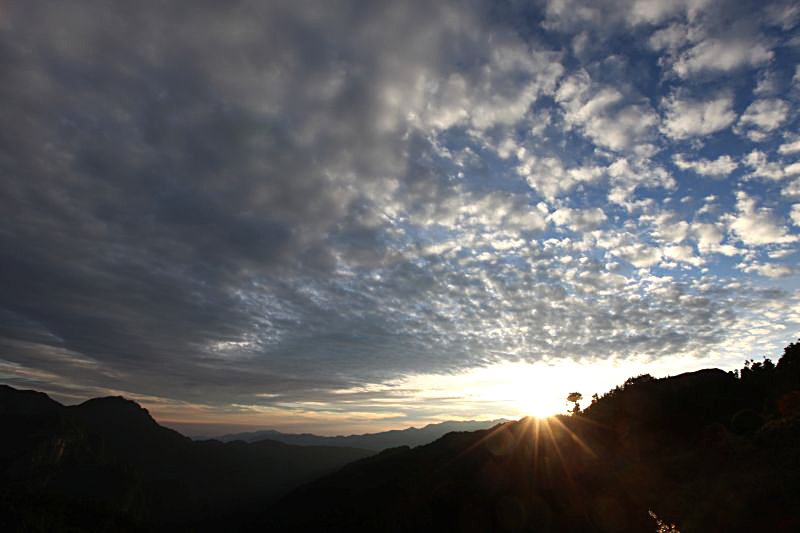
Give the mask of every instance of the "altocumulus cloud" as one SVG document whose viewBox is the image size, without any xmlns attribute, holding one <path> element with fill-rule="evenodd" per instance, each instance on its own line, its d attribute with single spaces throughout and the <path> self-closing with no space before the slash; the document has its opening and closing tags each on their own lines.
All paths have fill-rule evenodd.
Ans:
<svg viewBox="0 0 800 533">
<path fill-rule="evenodd" d="M 0 210 L 0 370 L 4 380 L 76 397 L 111 390 L 180 402 L 291 407 L 299 402 L 366 402 L 387 389 L 363 384 L 391 383 L 405 375 L 455 372 L 504 360 L 696 356 L 745 355 L 783 342 L 797 330 L 797 212 L 789 173 L 779 170 L 796 162 L 796 90 L 790 89 L 798 52 L 789 3 L 608 1 L 474 2 L 88 1 L 64 3 L 12 0 L 0 9 Z M 709 196 L 719 198 L 716 210 L 700 208 Z M 340 391 L 362 391 L 348 400 Z"/>
</svg>

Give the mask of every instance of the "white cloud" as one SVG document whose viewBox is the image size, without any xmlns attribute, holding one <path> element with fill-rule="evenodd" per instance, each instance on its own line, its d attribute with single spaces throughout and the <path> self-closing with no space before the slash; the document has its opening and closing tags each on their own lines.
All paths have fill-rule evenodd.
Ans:
<svg viewBox="0 0 800 533">
<path fill-rule="evenodd" d="M 689 27 L 683 24 L 672 24 L 653 33 L 648 42 L 649 46 L 653 49 L 657 51 L 665 50 L 672 51 L 679 49 L 687 43 L 689 39 Z"/>
<path fill-rule="evenodd" d="M 411 223 L 420 226 L 438 225 L 450 230 L 461 230 L 473 235 L 500 230 L 513 234 L 525 231 L 540 231 L 548 225 L 543 212 L 527 203 L 527 199 L 522 195 L 506 194 L 498 191 L 482 194 L 458 191 L 438 203 L 432 204 L 430 209 L 422 209 L 408 217 Z"/>
<path fill-rule="evenodd" d="M 800 226 L 800 203 L 792 205 L 790 216 L 795 226 Z"/>
<path fill-rule="evenodd" d="M 752 273 L 754 272 L 766 277 L 773 278 L 778 278 L 787 276 L 792 274 L 792 269 L 787 266 L 782 264 L 766 263 L 753 263 L 749 264 L 744 264 L 738 265 L 738 268 L 746 273 Z"/>
<path fill-rule="evenodd" d="M 661 259 L 662 253 L 660 248 L 651 246 L 641 243 L 636 243 L 620 247 L 611 251 L 613 254 L 618 256 L 627 261 L 637 268 L 648 268 L 658 263 Z"/>
<path fill-rule="evenodd" d="M 782 195 L 790 197 L 800 197 L 800 178 L 796 178 L 786 184 L 782 190 Z"/>
<path fill-rule="evenodd" d="M 779 92 L 780 86 L 779 80 L 776 71 L 769 69 L 765 69 L 758 74 L 756 86 L 753 91 L 755 95 L 762 96 L 771 96 L 776 94 Z"/>
<path fill-rule="evenodd" d="M 689 224 L 685 221 L 679 221 L 673 224 L 666 224 L 659 227 L 657 231 L 658 234 L 661 239 L 667 242 L 678 243 L 682 242 L 688 234 L 689 230 Z"/>
<path fill-rule="evenodd" d="M 610 189 L 607 198 L 613 203 L 626 206 L 629 211 L 634 207 L 628 202 L 638 187 L 662 187 L 666 189 L 672 189 L 676 188 L 676 182 L 669 172 L 659 165 L 654 165 L 651 161 L 644 159 L 635 159 L 619 158 L 608 167 L 608 173 L 610 177 Z"/>
<path fill-rule="evenodd" d="M 646 215 L 639 218 L 643 222 L 652 221 L 655 229 L 654 236 L 659 242 L 671 244 L 678 244 L 685 240 L 689 232 L 690 228 L 688 222 L 678 219 L 678 214 L 671 211 L 663 211 L 654 216 Z"/>
<path fill-rule="evenodd" d="M 559 158 L 551 156 L 538 157 L 529 153 L 524 148 L 517 151 L 517 157 L 520 161 L 515 170 L 519 176 L 524 177 L 529 186 L 548 200 L 552 200 L 561 194 L 570 190 L 577 184 L 583 182 L 592 182 L 598 180 L 605 172 L 604 167 L 592 166 L 565 168 Z"/>
<path fill-rule="evenodd" d="M 422 127 L 444 130 L 453 126 L 466 123 L 480 130 L 499 124 L 511 125 L 523 118 L 532 104 L 541 94 L 551 94 L 563 72 L 559 55 L 553 52 L 531 51 L 520 42 L 511 41 L 493 46 L 485 67 L 472 72 L 452 73 L 442 78 L 442 73 L 423 71 L 409 73 L 412 83 L 401 79 L 396 85 L 410 85 L 404 95 L 389 86 L 386 98 L 392 109 L 408 115 Z"/>
<path fill-rule="evenodd" d="M 731 217 L 730 228 L 745 245 L 782 244 L 796 242 L 798 237 L 789 233 L 787 228 L 783 226 L 775 218 L 771 210 L 763 207 L 757 207 L 756 201 L 743 191 L 739 191 L 736 196 L 738 215 Z"/>
<path fill-rule="evenodd" d="M 741 116 L 735 130 L 737 134 L 745 134 L 752 140 L 756 142 L 764 141 L 768 133 L 780 127 L 787 119 L 789 112 L 789 106 L 785 101 L 776 98 L 756 100 L 750 104 Z"/>
<path fill-rule="evenodd" d="M 555 97 L 564 110 L 564 119 L 567 126 L 580 128 L 586 136 L 599 146 L 617 151 L 627 150 L 645 142 L 651 137 L 658 120 L 657 116 L 647 103 L 642 101 L 632 102 L 616 88 L 598 86 L 592 82 L 587 72 L 581 71 L 563 80 L 556 93 Z"/>
<path fill-rule="evenodd" d="M 604 211 L 600 208 L 574 209 L 572 208 L 561 208 L 550 214 L 550 218 L 557 226 L 566 226 L 575 231 L 586 231 L 595 229 L 607 218 Z"/>
<path fill-rule="evenodd" d="M 696 0 L 633 0 L 629 6 L 625 6 L 625 14 L 628 21 L 631 25 L 644 24 L 658 24 L 687 9 L 692 13 L 696 8 L 696 4 L 703 3 Z"/>
<path fill-rule="evenodd" d="M 719 253 L 723 255 L 730 256 L 740 253 L 738 249 L 731 245 L 723 245 L 722 242 L 724 235 L 722 228 L 718 224 L 696 222 L 691 225 L 691 230 L 697 243 L 698 250 L 701 254 L 714 253 Z"/>
<path fill-rule="evenodd" d="M 778 163 L 769 161 L 766 153 L 758 150 L 753 150 L 743 158 L 743 163 L 753 170 L 748 177 L 759 177 L 774 180 L 781 180 L 786 176 L 784 168 Z"/>
<path fill-rule="evenodd" d="M 544 28 L 568 31 L 584 26 L 606 28 L 612 25 L 635 27 L 641 25 L 657 25 L 683 14 L 691 21 L 696 17 L 699 10 L 706 4 L 708 0 L 548 0 L 546 6 Z"/>
<path fill-rule="evenodd" d="M 701 265 L 705 262 L 702 258 L 695 255 L 693 247 L 688 245 L 671 245 L 673 246 L 668 246 L 663 249 L 663 253 L 664 257 L 687 263 L 697 267 Z"/>
<path fill-rule="evenodd" d="M 708 100 L 681 99 L 674 95 L 663 99 L 662 103 L 665 113 L 661 131 L 669 138 L 679 140 L 701 135 L 707 135 L 724 129 L 730 126 L 736 118 L 733 108 L 733 95 L 721 93 Z"/>
<path fill-rule="evenodd" d="M 790 1 L 785 3 L 778 2 L 770 4 L 766 7 L 766 14 L 767 22 L 773 25 L 778 26 L 785 31 L 789 30 L 797 24 L 800 19 L 800 5 Z"/>
<path fill-rule="evenodd" d="M 788 256 L 794 253 L 794 249 L 790 248 L 784 248 L 780 249 L 772 250 L 767 253 L 769 258 L 774 259 L 780 259 Z"/>
<path fill-rule="evenodd" d="M 788 176 L 792 176 L 798 174 L 800 174 L 800 161 L 799 161 L 789 165 L 784 168 L 784 173 Z"/>
<path fill-rule="evenodd" d="M 721 72 L 727 72 L 746 67 L 754 67 L 769 62 L 774 57 L 774 53 L 762 42 L 740 38 L 736 39 L 727 39 L 711 38 L 702 41 L 682 53 L 673 66 L 674 71 L 683 79 L 704 71 Z"/>
<path fill-rule="evenodd" d="M 691 170 L 698 174 L 706 176 L 720 177 L 727 176 L 739 166 L 730 155 L 723 155 L 714 160 L 704 159 L 700 159 L 692 161 L 686 159 L 683 154 L 678 153 L 673 155 L 673 161 L 677 167 L 683 170 Z"/>
<path fill-rule="evenodd" d="M 778 149 L 779 153 L 784 155 L 788 154 L 792 154 L 800 152 L 800 138 L 786 143 L 781 144 Z"/>
</svg>

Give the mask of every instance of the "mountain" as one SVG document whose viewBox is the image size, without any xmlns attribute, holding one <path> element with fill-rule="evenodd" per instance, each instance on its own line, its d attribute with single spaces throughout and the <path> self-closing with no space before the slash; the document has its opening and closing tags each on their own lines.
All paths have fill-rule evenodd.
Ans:
<svg viewBox="0 0 800 533">
<path fill-rule="evenodd" d="M 365 532 L 369 531 L 506 532 L 514 531 L 631 533 L 644 531 L 675 532 L 800 532 L 800 342 L 788 345 L 778 363 L 750 361 L 738 372 L 709 369 L 666 378 L 635 376 L 570 416 L 505 422 L 488 429 L 451 432 L 426 445 L 389 448 L 379 453 L 355 448 L 298 446 L 267 440 L 252 442 L 195 441 L 158 425 L 140 405 L 120 397 L 100 398 L 67 408 L 40 393 L 0 387 L 0 531 L 174 531 Z"/>
<path fill-rule="evenodd" d="M 800 532 L 800 343 L 788 346 L 779 362 L 750 362 L 738 373 L 711 369 L 660 379 L 643 376 L 632 378 L 575 415 L 504 423 L 488 430 L 451 433 L 426 446 L 393 448 L 349 465 L 286 496 L 250 524 L 252 530 L 281 531 L 411 531 L 672 532 Z"/>
<path fill-rule="evenodd" d="M 272 430 L 268 430 L 224 435 L 215 439 L 225 442 L 229 442 L 239 440 L 247 442 L 255 442 L 267 439 L 295 445 L 315 445 L 351 447 L 376 451 L 401 446 L 417 446 L 427 444 L 436 440 L 446 434 L 455 431 L 471 431 L 489 428 L 506 421 L 504 418 L 490 421 L 449 421 L 427 425 L 421 428 L 413 427 L 401 430 L 391 430 L 383 432 L 367 434 L 342 436 L 320 436 L 308 433 L 298 434 L 287 434 Z"/>
<path fill-rule="evenodd" d="M 273 441 L 223 443 L 218 441 L 196 442 L 172 430 L 162 427 L 138 403 L 119 397 L 98 398 L 68 408 L 39 392 L 18 390 L 0 384 L 0 424 L 3 428 L 3 437 L 0 441 L 0 531 L 136 531 L 156 529 L 227 529 L 295 487 L 373 453 L 367 450 L 341 447 L 295 446 Z"/>
</svg>

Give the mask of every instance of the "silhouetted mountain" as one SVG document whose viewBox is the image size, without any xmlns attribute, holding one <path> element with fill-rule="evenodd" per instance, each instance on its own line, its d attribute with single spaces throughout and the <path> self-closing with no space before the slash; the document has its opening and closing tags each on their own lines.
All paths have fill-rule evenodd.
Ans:
<svg viewBox="0 0 800 533">
<path fill-rule="evenodd" d="M 340 436 L 320 436 L 308 433 L 298 434 L 288 434 L 270 430 L 224 435 L 216 439 L 225 442 L 240 440 L 247 442 L 254 442 L 266 439 L 297 445 L 316 445 L 352 447 L 377 451 L 400 446 L 409 446 L 413 447 L 430 443 L 448 433 L 455 431 L 472 431 L 492 427 L 508 420 L 502 419 L 488 421 L 448 421 L 427 425 L 421 428 L 413 427 L 401 430 L 392 430 L 368 434 Z"/>
<path fill-rule="evenodd" d="M 659 531 L 669 531 L 673 522 L 681 532 L 800 531 L 800 343 L 789 345 L 778 364 L 749 362 L 739 374 L 712 369 L 661 379 L 639 376 L 594 401 L 583 413 L 544 420 L 525 419 L 482 431 L 451 433 L 424 447 L 391 449 L 352 464 L 285 497 L 253 524 L 253 529 L 276 531 L 459 531 L 629 532 L 656 531 L 658 525 L 651 512 L 661 520 Z"/>
<path fill-rule="evenodd" d="M 272 441 L 224 443 L 217 441 L 196 442 L 156 423 L 145 409 L 133 402 L 120 397 L 99 398 L 66 408 L 41 393 L 0 386 L 0 425 L 5 429 L 0 444 L 0 531 L 132 531 L 186 527 L 190 529 L 227 529 L 294 487 L 372 453 L 366 450 L 338 447 L 299 447 Z"/>
<path fill-rule="evenodd" d="M 62 406 L 43 393 L 30 390 L 18 390 L 8 386 L 0 384 L 0 416 L 22 416 L 39 415 L 56 412 L 60 410 Z"/>
<path fill-rule="evenodd" d="M 122 398 L 101 398 L 66 408 L 40 393 L 0 387 L 0 422 L 5 431 L 0 443 L 0 531 L 37 531 L 248 530 L 259 531 L 412 531 L 669 532 L 671 522 L 682 532 L 800 532 L 800 343 L 788 346 L 778 363 L 748 361 L 739 373 L 708 369 L 658 380 L 646 375 L 632 378 L 572 416 L 502 423 L 488 430 L 452 432 L 425 446 L 389 448 L 378 454 L 351 448 L 295 446 L 268 440 L 253 442 L 194 441 L 158 425 L 141 406 Z"/>
</svg>

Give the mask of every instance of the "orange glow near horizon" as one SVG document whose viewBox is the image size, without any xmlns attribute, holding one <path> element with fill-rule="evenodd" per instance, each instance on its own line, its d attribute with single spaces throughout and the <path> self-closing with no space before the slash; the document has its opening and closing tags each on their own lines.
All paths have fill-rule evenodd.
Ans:
<svg viewBox="0 0 800 533">
<path fill-rule="evenodd" d="M 450 374 L 412 374 L 389 382 L 331 391 L 325 401 L 216 406 L 166 402 L 144 397 L 135 398 L 148 407 L 156 418 L 172 426 L 209 426 L 209 433 L 216 433 L 273 429 L 290 433 L 309 432 L 325 435 L 355 434 L 422 426 L 447 420 L 470 420 L 517 419 L 528 416 L 542 419 L 566 412 L 571 405 L 565 399 L 570 392 L 580 392 L 583 396 L 581 407 L 587 407 L 594 393 L 603 394 L 633 376 L 648 373 L 658 378 L 707 367 L 709 362 L 690 357 L 671 357 L 652 361 L 641 359 L 576 361 L 565 359 L 530 362 L 501 360 L 493 364 Z"/>
</svg>

